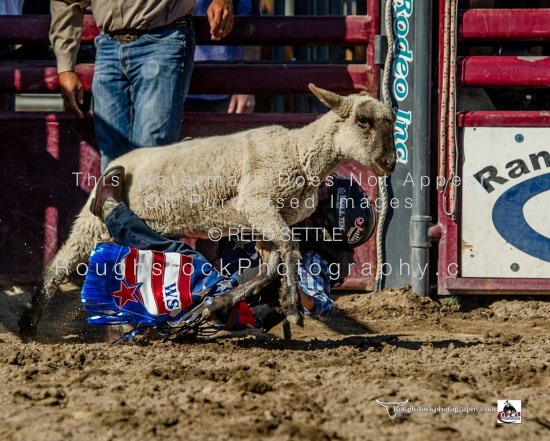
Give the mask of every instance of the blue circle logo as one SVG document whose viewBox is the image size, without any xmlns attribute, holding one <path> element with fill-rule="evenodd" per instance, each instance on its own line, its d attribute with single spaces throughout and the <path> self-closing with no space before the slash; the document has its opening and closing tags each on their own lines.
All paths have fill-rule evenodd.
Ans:
<svg viewBox="0 0 550 441">
<path fill-rule="evenodd" d="M 548 262 L 550 262 L 550 238 L 542 235 L 533 229 L 527 222 L 524 215 L 523 209 L 527 202 L 534 197 L 540 194 L 550 190 L 550 173 L 532 178 L 522 182 L 509 189 L 498 198 L 493 208 L 492 217 L 493 224 L 500 235 L 509 243 L 520 250 L 532 256 Z"/>
</svg>

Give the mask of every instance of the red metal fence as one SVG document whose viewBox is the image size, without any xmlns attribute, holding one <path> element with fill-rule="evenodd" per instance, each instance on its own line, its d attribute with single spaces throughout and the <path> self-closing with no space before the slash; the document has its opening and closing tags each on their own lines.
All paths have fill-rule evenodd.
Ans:
<svg viewBox="0 0 550 441">
<path fill-rule="evenodd" d="M 84 176 L 98 176 L 99 160 L 90 114 L 83 121 L 67 113 L 0 112 L 0 204 L 3 208 L 0 218 L 0 243 L 3 251 L 0 257 L 0 272 L 4 274 L 24 274 L 36 276 L 67 235 L 74 216 L 83 205 L 94 181 L 79 180 L 80 185 L 76 185 L 76 172 Z M 308 93 L 307 83 L 312 82 L 321 87 L 345 94 L 365 89 L 377 97 L 379 86 L 379 72 L 374 63 L 374 36 L 379 33 L 380 19 L 379 2 L 368 1 L 368 16 L 298 17 L 269 16 L 261 17 L 236 17 L 234 29 L 224 43 L 243 45 L 366 45 L 366 63 L 358 64 L 338 63 L 292 63 L 286 62 L 238 63 L 230 66 L 197 62 L 191 83 L 191 93 L 258 93 L 289 94 Z M 201 136 L 226 133 L 273 123 L 293 127 L 301 126 L 317 117 L 310 114 L 275 114 L 225 115 L 185 114 L 182 136 Z M 50 61 L 0 61 L 0 92 L 19 93 L 51 93 L 59 91 L 55 65 Z M 0 18 L 0 42 L 19 44 L 48 44 L 49 16 L 5 16 Z M 209 29 L 206 17 L 195 17 L 194 21 L 198 44 L 209 44 Z M 79 64 L 76 69 L 86 91 L 90 91 L 94 64 Z M 99 31 L 91 16 L 85 16 L 82 41 L 91 43 Z M 372 289 L 374 280 L 354 273 L 348 287 Z M 362 248 L 357 256 L 360 261 L 374 262 L 374 240 L 366 247 Z"/>
<path fill-rule="evenodd" d="M 441 191 L 438 195 L 438 226 L 431 231 L 439 238 L 438 283 L 438 294 L 456 293 L 461 294 L 500 293 L 529 294 L 550 292 L 550 278 L 541 279 L 480 277 L 463 277 L 461 255 L 463 247 L 468 245 L 462 242 L 462 231 L 464 227 L 457 218 L 447 213 L 447 204 L 446 193 Z M 550 42 L 550 9 L 472 9 L 458 13 L 458 34 L 459 44 L 467 48 L 477 45 L 502 45 L 520 41 L 537 42 Z M 461 53 L 457 60 L 457 87 L 512 88 L 550 88 L 550 58 L 537 56 L 478 56 Z M 550 114 L 546 111 L 504 111 L 492 110 L 461 113 L 457 114 L 457 124 L 459 128 L 470 127 L 550 127 Z M 440 36 L 439 53 L 439 90 L 442 91 L 443 51 L 442 39 Z M 445 0 L 439 0 L 439 28 L 443 29 Z M 457 213 L 460 214 L 462 199 L 459 191 L 457 203 Z M 459 135 L 458 155 L 463 151 Z M 460 177 L 461 157 L 457 171 Z M 494 245 L 487 242 L 487 247 Z M 483 224 L 479 228 L 487 228 Z"/>
</svg>

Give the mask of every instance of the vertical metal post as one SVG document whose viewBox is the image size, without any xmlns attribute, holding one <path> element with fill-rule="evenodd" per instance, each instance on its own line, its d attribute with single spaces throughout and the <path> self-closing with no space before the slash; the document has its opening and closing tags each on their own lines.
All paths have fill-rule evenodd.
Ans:
<svg viewBox="0 0 550 441">
<path fill-rule="evenodd" d="M 272 97 L 272 111 L 276 113 L 281 113 L 285 111 L 285 101 L 284 96 L 280 95 L 276 95 Z M 288 15 L 287 0 L 275 0 L 274 7 L 274 15 Z M 277 61 L 284 61 L 284 46 L 273 46 L 273 59 Z M 292 14 L 294 13 L 294 9 L 292 7 Z"/>
<path fill-rule="evenodd" d="M 427 230 L 431 220 L 429 216 L 429 196 L 430 186 L 422 187 L 423 178 L 429 177 L 429 159 L 431 67 L 431 0 L 408 0 L 393 2 L 392 27 L 395 40 L 393 64 L 385 68 L 393 68 L 389 87 L 397 114 L 395 137 L 398 160 L 396 170 L 389 181 L 388 194 L 389 202 L 394 208 L 390 209 L 384 237 L 385 261 L 382 268 L 384 279 L 383 286 L 398 288 L 411 283 L 414 292 L 421 296 L 427 295 L 429 283 Z M 385 22 L 385 16 L 381 13 L 381 23 Z M 385 2 L 381 2 L 383 12 Z"/>
<path fill-rule="evenodd" d="M 412 187 L 408 180 L 412 173 L 412 134 L 417 118 L 424 118 L 414 108 L 413 100 L 415 92 L 413 85 L 415 74 L 416 52 L 414 48 L 414 32 L 413 13 L 418 1 L 409 0 L 405 2 L 392 2 L 392 29 L 395 42 L 393 48 L 393 57 L 391 65 L 384 68 L 390 69 L 389 91 L 391 99 L 397 114 L 394 136 L 398 160 L 395 172 L 387 180 L 388 213 L 383 238 L 383 262 L 377 262 L 381 266 L 382 282 L 381 287 L 400 288 L 411 283 L 410 233 L 411 205 L 415 203 L 412 192 Z M 393 0 L 382 0 L 379 17 L 382 31 L 385 35 L 386 3 Z M 398 63 L 403 63 L 398 74 L 392 67 Z"/>
<path fill-rule="evenodd" d="M 414 72 L 414 109 L 416 114 L 421 117 L 417 118 L 413 134 L 413 178 L 416 184 L 413 188 L 413 201 L 410 233 L 412 290 L 419 296 L 426 296 L 429 292 L 429 279 L 428 260 L 430 243 L 427 231 L 431 222 L 429 202 L 429 190 L 436 187 L 417 185 L 430 177 L 429 169 L 430 157 L 430 130 L 431 74 L 431 1 L 415 1 L 414 22 L 415 37 L 414 44 L 415 53 Z"/>
<path fill-rule="evenodd" d="M 293 0 L 285 0 L 285 15 L 294 15 L 295 5 L 295 1 Z"/>
</svg>

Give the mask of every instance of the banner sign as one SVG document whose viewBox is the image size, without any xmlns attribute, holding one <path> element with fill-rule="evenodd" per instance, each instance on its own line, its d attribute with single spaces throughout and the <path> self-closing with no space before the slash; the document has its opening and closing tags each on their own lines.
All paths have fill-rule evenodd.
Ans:
<svg viewBox="0 0 550 441">
<path fill-rule="evenodd" d="M 550 137 L 550 128 L 468 127 L 463 129 L 463 150 L 461 236 L 461 277 L 521 278 L 548 278 L 550 273 L 550 150 L 545 133 Z"/>
</svg>

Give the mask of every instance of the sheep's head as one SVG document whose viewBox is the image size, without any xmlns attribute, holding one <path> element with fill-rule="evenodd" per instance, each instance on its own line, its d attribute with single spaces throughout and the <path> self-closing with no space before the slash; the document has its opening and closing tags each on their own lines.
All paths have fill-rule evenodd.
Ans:
<svg viewBox="0 0 550 441">
<path fill-rule="evenodd" d="M 394 171 L 397 159 L 394 140 L 394 132 L 395 114 L 389 105 L 383 103 L 367 94 L 352 95 L 344 97 L 332 92 L 319 88 L 309 83 L 309 88 L 321 102 L 337 114 L 341 120 L 334 138 L 335 146 L 341 155 L 347 158 L 355 160 L 372 169 L 378 176 L 390 174 Z"/>
</svg>

